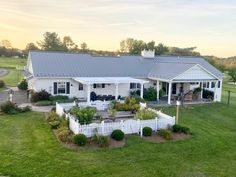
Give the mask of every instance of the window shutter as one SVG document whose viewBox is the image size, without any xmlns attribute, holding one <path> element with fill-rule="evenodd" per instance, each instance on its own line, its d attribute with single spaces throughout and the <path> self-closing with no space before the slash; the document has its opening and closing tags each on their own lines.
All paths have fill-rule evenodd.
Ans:
<svg viewBox="0 0 236 177">
<path fill-rule="evenodd" d="M 96 84 L 93 84 L 93 88 L 96 88 Z"/>
<path fill-rule="evenodd" d="M 66 82 L 66 94 L 70 94 L 70 82 Z"/>
<path fill-rule="evenodd" d="M 105 88 L 105 84 L 102 84 L 102 88 Z"/>
<path fill-rule="evenodd" d="M 56 96 L 57 92 L 57 82 L 54 82 L 53 86 L 54 85 L 53 89 L 54 87 L 54 93 Z"/>
</svg>

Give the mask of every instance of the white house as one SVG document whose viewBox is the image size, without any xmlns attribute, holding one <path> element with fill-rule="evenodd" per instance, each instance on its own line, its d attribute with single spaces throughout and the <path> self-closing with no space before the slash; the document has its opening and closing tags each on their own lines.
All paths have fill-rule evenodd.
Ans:
<svg viewBox="0 0 236 177">
<path fill-rule="evenodd" d="M 159 98 L 159 90 L 162 88 L 165 92 L 167 98 L 167 103 L 170 104 L 174 98 L 174 96 L 179 94 L 182 89 L 185 93 L 195 88 L 200 87 L 214 91 L 214 101 L 221 101 L 221 94 L 223 74 L 213 66 L 200 57 L 166 56 L 154 56 L 154 51 L 143 51 L 141 56 L 119 56 L 115 57 L 109 56 L 92 56 L 88 54 L 38 51 L 31 51 L 29 53 L 26 71 L 26 76 L 30 89 L 37 91 L 44 89 L 53 95 L 67 95 L 70 97 L 76 97 L 82 100 L 86 100 L 90 103 L 90 98 L 91 92 L 94 92 L 98 95 L 113 95 L 117 99 L 121 96 L 129 96 L 131 90 L 140 89 L 140 96 L 143 97 L 143 88 L 153 87 L 157 89 L 157 101 Z"/>
</svg>

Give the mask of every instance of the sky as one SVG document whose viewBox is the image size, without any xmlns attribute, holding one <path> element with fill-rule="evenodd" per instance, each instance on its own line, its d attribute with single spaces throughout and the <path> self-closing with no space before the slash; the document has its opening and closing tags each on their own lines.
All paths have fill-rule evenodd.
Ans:
<svg viewBox="0 0 236 177">
<path fill-rule="evenodd" d="M 85 41 L 90 49 L 95 49 L 115 51 L 119 49 L 119 44 L 121 40 L 130 37 L 143 40 L 147 42 L 153 40 L 157 43 L 163 43 L 168 46 L 187 47 L 197 46 L 197 51 L 204 55 L 214 55 L 220 57 L 236 56 L 236 0 L 36 0 L 0 0 L 0 40 L 5 39 L 9 39 L 14 47 L 25 48 L 27 43 L 42 40 L 43 33 L 47 31 L 52 32 L 56 32 L 61 36 L 69 35 L 76 43 L 80 44 Z"/>
</svg>

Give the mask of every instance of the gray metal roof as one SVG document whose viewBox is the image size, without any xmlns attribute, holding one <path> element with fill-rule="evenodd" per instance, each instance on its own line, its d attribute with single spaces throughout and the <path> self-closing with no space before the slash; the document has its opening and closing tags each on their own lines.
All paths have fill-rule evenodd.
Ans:
<svg viewBox="0 0 236 177">
<path fill-rule="evenodd" d="M 104 56 L 92 56 L 88 54 L 70 53 L 56 52 L 34 51 L 30 51 L 29 55 L 29 59 L 31 60 L 33 71 L 33 75 L 36 77 L 130 77 L 141 78 L 156 77 L 164 79 L 170 79 L 192 67 L 197 64 L 201 65 L 211 73 L 220 78 L 224 76 L 222 73 L 202 58 L 198 57 L 186 57 L 166 56 L 168 57 L 160 56 L 156 57 L 153 59 L 146 59 L 140 56 L 122 56 L 118 57 Z"/>
</svg>

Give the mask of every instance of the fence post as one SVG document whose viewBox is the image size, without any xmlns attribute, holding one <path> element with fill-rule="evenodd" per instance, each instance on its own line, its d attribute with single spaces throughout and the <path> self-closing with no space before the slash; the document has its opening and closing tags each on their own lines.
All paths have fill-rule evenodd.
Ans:
<svg viewBox="0 0 236 177">
<path fill-rule="evenodd" d="M 173 122 L 172 120 L 173 124 L 174 126 L 176 122 L 176 119 L 174 115 L 173 118 Z"/>
<path fill-rule="evenodd" d="M 141 123 L 139 118 L 137 121 L 138 126 L 138 130 L 137 128 L 138 132 L 137 133 L 141 132 L 140 131 L 140 127 Z"/>
<path fill-rule="evenodd" d="M 140 129 L 140 136 L 142 139 L 143 135 L 143 126 L 141 124 Z"/>
<path fill-rule="evenodd" d="M 102 135 L 104 135 L 104 121 L 102 121 L 101 124 L 102 131 Z"/>
<path fill-rule="evenodd" d="M 155 121 L 155 132 L 157 132 L 158 128 L 158 118 L 156 116 Z"/>
</svg>

